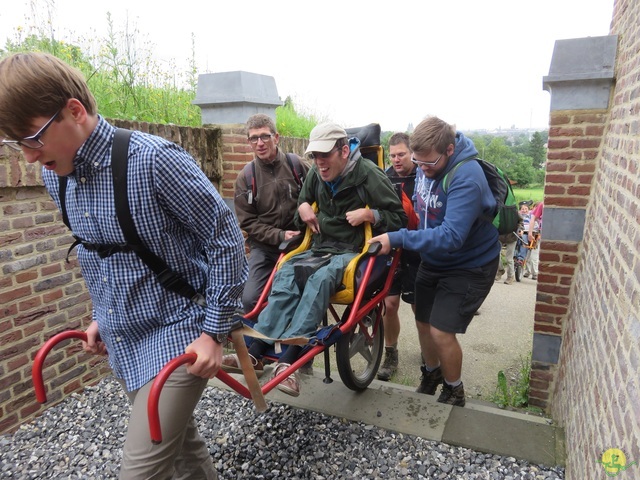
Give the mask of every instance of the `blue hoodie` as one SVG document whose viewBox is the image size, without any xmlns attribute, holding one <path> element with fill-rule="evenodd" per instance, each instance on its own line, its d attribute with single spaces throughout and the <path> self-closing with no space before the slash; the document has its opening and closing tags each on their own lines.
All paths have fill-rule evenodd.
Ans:
<svg viewBox="0 0 640 480">
<path fill-rule="evenodd" d="M 426 178 L 421 169 L 417 170 L 415 189 L 416 209 L 420 217 L 420 225 L 418 230 L 402 229 L 388 234 L 392 247 L 398 247 L 419 252 L 421 259 L 428 267 L 439 270 L 470 269 L 484 265 L 496 259 L 500 251 L 497 229 L 489 222 L 481 218 L 485 216 L 491 216 L 497 206 L 481 166 L 476 162 L 469 162 L 459 167 L 449 184 L 446 195 L 442 188 L 442 179 L 456 164 L 465 159 L 478 157 L 478 153 L 472 141 L 458 131 L 454 152 L 443 172 L 437 177 L 433 179 Z"/>
</svg>

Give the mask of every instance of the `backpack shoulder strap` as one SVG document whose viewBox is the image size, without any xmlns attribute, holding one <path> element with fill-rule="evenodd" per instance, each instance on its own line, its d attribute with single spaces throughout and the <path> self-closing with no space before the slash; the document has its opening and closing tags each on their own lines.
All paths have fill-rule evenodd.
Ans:
<svg viewBox="0 0 640 480">
<path fill-rule="evenodd" d="M 459 167 L 468 162 L 477 158 L 471 157 L 462 160 L 453 167 L 453 169 L 446 173 L 442 181 L 442 185 L 445 195 L 449 186 L 453 179 L 455 173 Z"/>
<path fill-rule="evenodd" d="M 117 129 L 115 133 L 112 149 L 112 172 L 116 215 L 124 236 L 126 243 L 134 246 L 143 245 L 135 227 L 131 214 L 129 201 L 127 192 L 128 166 L 128 150 L 130 138 L 132 131 L 124 129 Z"/>
<path fill-rule="evenodd" d="M 132 131 L 124 129 L 116 129 L 112 150 L 112 172 L 116 215 L 124 236 L 126 243 L 157 277 L 163 287 L 177 294 L 187 298 L 202 306 L 206 306 L 206 301 L 203 295 L 196 291 L 181 275 L 170 268 L 163 259 L 159 257 L 144 245 L 136 229 L 131 213 L 127 191 L 128 173 L 128 154 L 129 142 Z"/>
<path fill-rule="evenodd" d="M 63 223 L 71 230 L 70 224 L 66 207 L 66 196 L 67 182 L 68 180 L 66 176 L 58 176 L 59 183 L 59 193 L 58 191 L 61 214 L 62 214 Z"/>
<path fill-rule="evenodd" d="M 250 186 L 250 193 L 248 197 L 248 203 L 252 205 L 257 195 L 256 172 L 255 158 L 243 168 L 243 173 L 245 177 L 245 182 L 248 188 Z M 304 172 L 301 165 L 300 158 L 298 155 L 291 153 L 286 153 L 287 162 L 293 174 L 295 180 L 299 188 L 301 188 L 305 177 Z"/>
<path fill-rule="evenodd" d="M 286 153 L 286 156 L 289 166 L 293 173 L 295 179 L 300 188 L 304 180 L 304 172 L 302 168 L 301 163 L 300 157 L 296 154 L 292 153 Z"/>
<path fill-rule="evenodd" d="M 65 175 L 58 177 L 59 183 L 59 190 L 58 194 L 59 196 L 60 208 L 62 216 L 63 222 L 71 232 L 74 239 L 74 241 L 70 246 L 67 251 L 66 258 L 66 262 L 69 263 L 69 257 L 71 252 L 76 246 L 82 242 L 80 238 L 74 234 L 71 228 L 69 219 L 66 207 L 66 194 L 68 179 Z"/>
<path fill-rule="evenodd" d="M 248 188 L 251 188 L 247 193 L 247 199 L 249 204 L 252 205 L 256 196 L 257 192 L 257 188 L 255 179 L 256 173 L 255 159 L 248 163 L 244 166 L 242 171 L 245 177 L 245 182 Z"/>
</svg>

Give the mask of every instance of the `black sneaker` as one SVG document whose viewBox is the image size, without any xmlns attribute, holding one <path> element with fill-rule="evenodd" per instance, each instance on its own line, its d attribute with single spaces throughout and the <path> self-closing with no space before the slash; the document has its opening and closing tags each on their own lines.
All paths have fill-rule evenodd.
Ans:
<svg viewBox="0 0 640 480">
<path fill-rule="evenodd" d="M 434 370 L 430 372 L 426 370 L 426 368 L 424 365 L 420 367 L 422 371 L 421 383 L 416 390 L 417 393 L 421 393 L 430 395 L 434 395 L 439 384 L 443 384 L 443 377 L 440 366 Z"/>
<path fill-rule="evenodd" d="M 385 347 L 385 357 L 384 362 L 382 366 L 379 370 L 377 374 L 377 379 L 384 381 L 388 381 L 391 377 L 397 370 L 399 361 L 398 356 L 398 349 L 393 347 Z"/>
<path fill-rule="evenodd" d="M 444 381 L 441 393 L 437 401 L 440 403 L 463 407 L 465 404 L 465 397 L 464 388 L 462 383 L 455 387 L 450 386 Z"/>
</svg>

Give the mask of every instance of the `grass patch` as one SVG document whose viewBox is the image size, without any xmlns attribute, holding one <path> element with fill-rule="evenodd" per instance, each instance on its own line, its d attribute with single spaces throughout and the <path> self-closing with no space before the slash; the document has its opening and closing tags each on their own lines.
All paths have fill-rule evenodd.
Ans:
<svg viewBox="0 0 640 480">
<path fill-rule="evenodd" d="M 415 387 L 416 383 L 415 378 L 410 375 L 405 374 L 401 376 L 398 376 L 397 372 L 393 375 L 390 380 L 393 383 L 398 384 L 410 387 Z"/>
<path fill-rule="evenodd" d="M 498 371 L 497 385 L 494 393 L 490 400 L 500 408 L 505 408 L 510 407 L 515 408 L 526 409 L 533 412 L 540 413 L 541 409 L 534 407 L 529 407 L 528 403 L 530 375 L 531 371 L 531 355 L 529 354 L 526 358 L 520 357 L 520 367 L 518 373 L 508 380 L 507 375 L 503 370 Z"/>
<path fill-rule="evenodd" d="M 544 189 L 542 184 L 538 186 L 533 186 L 529 188 L 512 188 L 517 202 L 524 201 L 532 200 L 536 203 L 541 202 L 544 196 Z"/>
</svg>

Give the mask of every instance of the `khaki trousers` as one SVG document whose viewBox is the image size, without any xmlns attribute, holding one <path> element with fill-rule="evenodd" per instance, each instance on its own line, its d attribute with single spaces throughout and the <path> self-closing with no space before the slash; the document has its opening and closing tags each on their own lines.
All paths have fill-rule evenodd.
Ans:
<svg viewBox="0 0 640 480">
<path fill-rule="evenodd" d="M 193 412 L 207 384 L 207 379 L 189 374 L 184 365 L 175 370 L 167 380 L 160 395 L 159 410 L 163 441 L 158 445 L 154 445 L 151 441 L 148 423 L 147 402 L 152 380 L 136 391 L 127 392 L 123 381 L 118 379 L 128 397 L 132 407 L 123 453 L 119 480 L 167 479 L 184 480 L 216 480 L 217 476 L 208 448 L 196 428 Z"/>
</svg>

